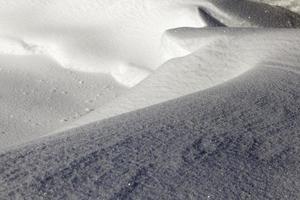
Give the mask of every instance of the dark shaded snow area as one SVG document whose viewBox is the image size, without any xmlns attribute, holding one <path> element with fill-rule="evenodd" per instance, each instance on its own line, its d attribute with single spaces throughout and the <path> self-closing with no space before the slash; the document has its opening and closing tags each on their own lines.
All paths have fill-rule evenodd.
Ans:
<svg viewBox="0 0 300 200">
<path fill-rule="evenodd" d="M 5 199 L 73 199 L 290 199 L 300 199 L 300 170 L 299 166 L 300 126 L 300 73 L 292 68 L 285 70 L 274 65 L 262 65 L 223 85 L 161 104 L 72 130 L 60 136 L 41 140 L 2 154 L 0 158 L 0 198 Z"/>
</svg>

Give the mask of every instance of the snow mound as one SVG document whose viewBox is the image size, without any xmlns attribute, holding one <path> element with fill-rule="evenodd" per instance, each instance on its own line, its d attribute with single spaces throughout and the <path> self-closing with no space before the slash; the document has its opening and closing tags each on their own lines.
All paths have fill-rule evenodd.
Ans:
<svg viewBox="0 0 300 200">
<path fill-rule="evenodd" d="M 244 28 L 182 28 L 167 31 L 172 38 L 172 43 L 183 49 L 193 53 L 184 57 L 173 59 L 161 66 L 155 73 L 150 75 L 147 79 L 126 93 L 111 102 L 81 118 L 65 128 L 76 127 L 95 121 L 111 117 L 153 105 L 192 93 L 210 88 L 235 78 L 249 70 L 258 66 L 266 68 L 276 63 L 276 67 L 288 71 L 299 73 L 300 41 L 299 35 L 300 30 L 296 29 L 266 29 Z"/>
</svg>

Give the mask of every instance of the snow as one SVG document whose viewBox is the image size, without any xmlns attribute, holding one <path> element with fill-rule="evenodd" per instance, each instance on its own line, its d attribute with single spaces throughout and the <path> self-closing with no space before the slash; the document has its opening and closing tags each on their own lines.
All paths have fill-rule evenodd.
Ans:
<svg viewBox="0 0 300 200">
<path fill-rule="evenodd" d="M 71 124 L 63 128 L 69 128 L 76 127 L 96 121 L 150 106 L 213 87 L 228 81 L 264 63 L 276 63 L 277 67 L 289 71 L 299 71 L 300 45 L 300 30 L 294 29 L 264 29 L 242 28 L 178 28 L 180 29 L 169 30 L 168 34 L 172 38 L 172 42 L 177 44 L 177 49 L 182 49 L 183 55 L 187 52 L 195 52 L 184 57 L 173 59 L 163 65 L 154 73 L 140 84 L 127 92 L 121 96 Z M 171 51 L 175 46 L 171 45 Z"/>
<path fill-rule="evenodd" d="M 22 53 L 27 54 L 40 54 L 49 56 L 54 59 L 63 67 L 74 70 L 86 72 L 112 74 L 118 82 L 129 87 L 141 81 L 145 76 L 145 69 L 151 70 L 155 69 L 165 61 L 161 56 L 160 42 L 163 31 L 173 28 L 186 26 L 191 27 L 201 27 L 205 25 L 198 15 L 197 7 L 183 6 L 176 2 L 148 0 L 138 4 L 136 0 L 122 1 L 112 1 L 104 0 L 100 1 L 92 0 L 67 0 L 51 2 L 45 0 L 39 1 L 33 1 L 25 0 L 20 3 L 12 1 L 1 0 L 0 17 L 6 22 L 0 24 L 0 38 L 3 43 L 8 43 L 3 50 L 0 48 L 0 53 L 7 53 L 7 51 L 18 54 Z M 129 68 L 130 73 L 123 73 L 123 68 Z M 128 79 L 135 79 L 135 81 L 127 83 Z M 9 35 L 9 40 L 5 37 Z M 131 69 L 131 65 L 136 66 Z M 142 68 L 139 72 L 138 68 Z"/>
<path fill-rule="evenodd" d="M 158 105 L 73 129 L 50 138 L 44 138 L 0 154 L 1 169 L 0 174 L 0 198 L 5 199 L 16 199 L 24 197 L 31 199 L 167 199 L 205 199 L 209 196 L 213 199 L 289 199 L 299 199 L 300 170 L 299 166 L 300 124 L 300 74 L 277 68 L 275 63 L 269 68 L 262 62 L 256 68 L 224 84 Z M 282 58 L 281 65 L 289 60 Z"/>
<path fill-rule="evenodd" d="M 260 0 L 69 0 L 0 0 L 0 152 L 0 194 L 0 198 L 38 198 L 55 199 L 55 195 L 65 198 L 82 199 L 101 197 L 115 199 L 133 197 L 144 199 L 150 194 L 157 198 L 163 193 L 166 199 L 208 198 L 233 199 L 246 189 L 257 199 L 264 197 L 282 199 L 284 194 L 292 198 L 300 194 L 294 183 L 299 183 L 299 177 L 295 176 L 299 171 L 294 164 L 299 161 L 297 133 L 299 133 L 299 120 L 300 28 L 300 1 Z M 260 183 L 272 185 L 262 195 Z M 237 183 L 236 180 L 243 177 L 247 179 Z M 258 184 L 257 177 L 265 176 Z M 174 187 L 178 193 L 170 192 Z M 149 182 L 151 187 L 144 188 Z"/>
<path fill-rule="evenodd" d="M 33 55 L 28 56 L 0 55 L 0 66 L 2 70 L 0 72 L 0 108 L 1 112 L 0 119 L 0 149 L 4 149 L 8 146 L 25 142 L 36 138 L 65 125 L 65 124 L 75 120 L 88 113 L 85 108 L 93 109 L 99 107 L 115 98 L 128 89 L 118 84 L 117 84 L 111 76 L 104 74 L 93 74 L 71 71 L 63 68 L 55 62 L 47 57 Z"/>
<path fill-rule="evenodd" d="M 290 27 L 290 20 L 294 26 L 298 25 L 299 17 L 291 14 L 286 10 L 244 1 L 238 3 L 219 0 L 215 1 L 191 0 L 186 1 L 180 0 L 146 0 L 142 1 L 132 0 L 111 1 L 105 0 L 66 0 L 58 1 L 36 0 L 0 0 L 0 17 L 4 23 L 0 23 L 0 44 L 1 110 L 1 148 L 22 143 L 55 132 L 142 108 L 212 87 L 238 76 L 253 67 L 262 60 L 268 60 L 275 50 L 290 52 L 292 57 L 295 53 L 282 47 L 285 43 L 280 34 L 290 38 L 287 45 L 291 50 L 296 48 L 297 42 L 290 44 L 297 38 L 294 31 L 279 33 L 274 36 L 280 43 L 268 39 L 275 30 L 256 31 L 252 29 L 203 29 L 206 25 L 223 24 L 227 26 L 276 27 Z M 260 45 L 260 40 L 252 41 L 257 33 L 267 47 Z M 242 50 L 248 53 L 241 54 Z"/>
<path fill-rule="evenodd" d="M 179 2 L 149 0 L 142 2 L 134 0 L 125 1 L 91 0 L 65 0 L 61 1 L 33 0 L 12 1 L 0 0 L 0 65 L 1 69 L 0 78 L 1 111 L 0 122 L 1 126 L 0 143 L 0 148 L 4 149 L 8 146 L 19 144 L 39 137 L 66 125 L 110 101 L 145 79 L 168 58 L 163 57 L 164 51 L 161 45 L 161 37 L 166 30 L 182 26 L 201 27 L 205 25 L 198 15 L 197 7 L 189 5 L 184 5 Z M 14 117 L 9 117 L 12 113 Z"/>
</svg>

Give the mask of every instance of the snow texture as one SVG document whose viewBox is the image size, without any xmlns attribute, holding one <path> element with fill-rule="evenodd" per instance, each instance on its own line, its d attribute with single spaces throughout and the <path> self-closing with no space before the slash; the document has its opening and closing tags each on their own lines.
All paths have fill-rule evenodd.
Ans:
<svg viewBox="0 0 300 200">
<path fill-rule="evenodd" d="M 162 104 L 78 128 L 59 136 L 38 141 L 0 155 L 0 192 L 2 199 L 132 199 L 291 199 L 295 200 L 300 198 L 299 138 L 300 128 L 300 80 L 299 67 L 292 70 L 283 68 L 275 63 L 262 63 L 254 69 L 226 84 Z"/>
<path fill-rule="evenodd" d="M 38 0 L 0 0 L 0 199 L 220 199 L 279 199 L 300 200 L 300 54 L 300 11 L 298 1 L 240 0 L 62 0 L 58 1 Z"/>
<path fill-rule="evenodd" d="M 189 55 L 181 58 L 177 58 L 170 61 L 161 66 L 157 71 L 137 86 L 116 99 L 77 120 L 64 128 L 76 127 L 84 124 L 111 117 L 176 98 L 199 91 L 221 84 L 246 72 L 263 62 L 277 63 L 281 66 L 294 65 L 298 65 L 300 56 L 300 31 L 296 29 L 265 29 L 243 28 L 180 28 L 167 31 L 168 37 L 178 46 L 169 45 L 170 52 L 176 48 L 190 53 Z"/>
</svg>

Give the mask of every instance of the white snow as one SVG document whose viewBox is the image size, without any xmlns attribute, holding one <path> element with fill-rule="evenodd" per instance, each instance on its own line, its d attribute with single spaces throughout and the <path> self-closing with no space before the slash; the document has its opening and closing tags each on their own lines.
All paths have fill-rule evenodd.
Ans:
<svg viewBox="0 0 300 200">
<path fill-rule="evenodd" d="M 89 123 L 146 107 L 200 91 L 221 84 L 242 74 L 245 72 L 258 66 L 269 67 L 273 65 L 284 70 L 300 73 L 299 63 L 300 53 L 300 30 L 294 29 L 264 29 L 242 28 L 182 28 L 180 29 L 170 30 L 169 33 L 178 44 L 182 48 L 193 53 L 184 57 L 174 59 L 161 66 L 158 70 L 147 79 L 137 86 L 123 95 L 93 112 L 88 115 L 84 116 L 77 121 L 63 128 L 70 128 L 80 126 Z"/>
<path fill-rule="evenodd" d="M 299 32 L 295 30 L 267 30 L 222 28 L 213 29 L 205 28 L 207 19 L 202 19 L 197 6 L 204 7 L 222 22 L 237 26 L 261 26 L 261 22 L 240 13 L 239 7 L 233 4 L 231 9 L 223 1 L 191 0 L 59 0 L 55 1 L 41 0 L 0 0 L 0 148 L 22 143 L 53 132 L 53 131 L 81 125 L 145 107 L 209 88 L 234 78 L 262 62 L 279 62 L 283 59 L 292 66 L 299 61 Z M 299 9 L 295 3 L 290 1 L 285 6 L 292 10 Z M 250 9 L 253 15 L 259 15 L 261 10 Z M 271 15 L 278 14 L 276 9 Z M 277 21 L 270 21 L 271 25 Z"/>
<path fill-rule="evenodd" d="M 204 24 L 198 15 L 198 11 L 196 6 L 178 4 L 181 1 L 168 1 L 148 0 L 141 2 L 137 0 L 122 0 L 118 1 L 98 0 L 64 0 L 60 1 L 32 0 L 12 1 L 0 0 L 0 18 L 6 22 L 0 24 L 0 43 L 2 47 L 4 43 L 6 48 L 0 48 L 0 53 L 31 54 L 40 54 L 49 56 L 56 60 L 62 67 L 85 72 L 96 72 L 112 74 L 116 79 L 120 83 L 130 87 L 139 82 L 146 77 L 145 69 L 155 69 L 165 61 L 161 55 L 160 41 L 163 34 L 167 29 L 186 26 L 191 27 L 202 27 Z M 133 78 L 134 81 L 126 82 Z M 124 73 L 125 67 L 128 73 Z M 10 36 L 8 40 L 6 36 Z"/>
<path fill-rule="evenodd" d="M 182 1 L 134 0 L 122 0 L 118 1 L 104 0 L 62 0 L 58 1 L 38 0 L 0 0 L 0 93 L 0 123 L 1 127 L 0 142 L 1 148 L 28 141 L 64 126 L 112 100 L 131 87 L 137 85 L 165 61 L 161 44 L 161 37 L 167 29 L 185 26 L 200 27 L 205 25 L 198 15 L 197 6 L 183 5 Z"/>
<path fill-rule="evenodd" d="M 65 124 L 75 120 L 108 102 L 120 95 L 127 89 L 116 83 L 111 76 L 104 74 L 93 74 L 71 71 L 60 66 L 52 60 L 46 57 L 36 56 L 22 56 L 0 55 L 0 66 L 2 70 L 0 72 L 0 108 L 1 112 L 0 117 L 0 149 L 4 148 L 13 144 L 18 144 L 36 138 L 65 125 Z"/>
</svg>

